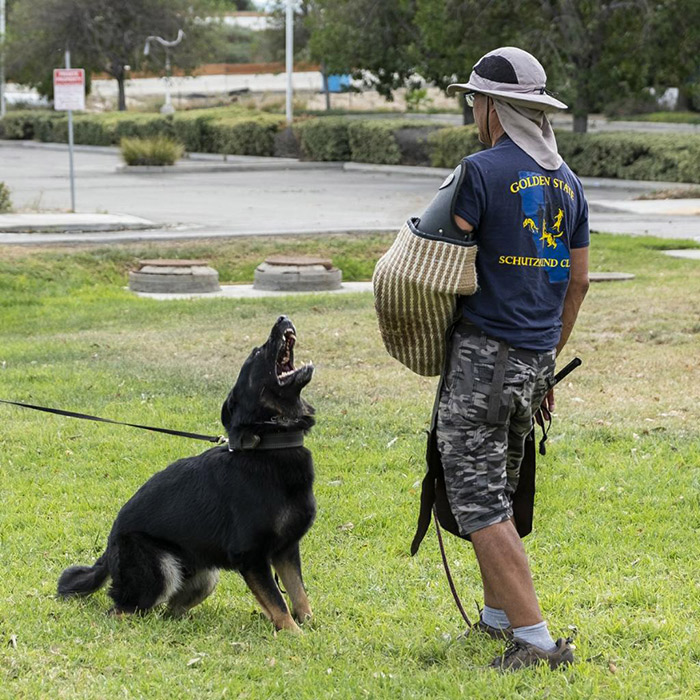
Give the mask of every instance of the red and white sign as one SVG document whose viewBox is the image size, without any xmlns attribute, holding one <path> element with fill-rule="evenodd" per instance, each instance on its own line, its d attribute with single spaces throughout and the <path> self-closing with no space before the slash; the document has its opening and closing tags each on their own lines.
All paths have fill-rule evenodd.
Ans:
<svg viewBox="0 0 700 700">
<path fill-rule="evenodd" d="M 54 69 L 53 75 L 54 89 L 54 109 L 59 111 L 72 110 L 85 110 L 85 69 L 65 69 Z"/>
</svg>

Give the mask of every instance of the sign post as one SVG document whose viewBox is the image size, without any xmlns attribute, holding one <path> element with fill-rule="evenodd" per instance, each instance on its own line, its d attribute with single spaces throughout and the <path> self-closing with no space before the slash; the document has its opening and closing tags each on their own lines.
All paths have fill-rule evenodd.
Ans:
<svg viewBox="0 0 700 700">
<path fill-rule="evenodd" d="M 54 109 L 58 111 L 68 111 L 68 129 L 71 199 L 71 211 L 75 212 L 75 186 L 73 153 L 74 149 L 72 110 L 85 110 L 85 69 L 70 69 L 70 53 L 67 49 L 65 55 L 66 69 L 54 69 L 53 81 L 54 85 Z"/>
</svg>

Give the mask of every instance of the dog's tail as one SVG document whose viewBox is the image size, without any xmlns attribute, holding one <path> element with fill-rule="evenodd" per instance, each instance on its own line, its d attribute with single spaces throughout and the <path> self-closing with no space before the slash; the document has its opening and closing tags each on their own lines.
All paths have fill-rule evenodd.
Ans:
<svg viewBox="0 0 700 700">
<path fill-rule="evenodd" d="M 107 562 L 107 552 L 105 551 L 97 560 L 93 566 L 82 566 L 78 565 L 69 567 L 63 571 L 59 579 L 57 592 L 59 597 L 65 598 L 79 596 L 86 596 L 98 590 L 105 582 L 109 573 Z"/>
</svg>

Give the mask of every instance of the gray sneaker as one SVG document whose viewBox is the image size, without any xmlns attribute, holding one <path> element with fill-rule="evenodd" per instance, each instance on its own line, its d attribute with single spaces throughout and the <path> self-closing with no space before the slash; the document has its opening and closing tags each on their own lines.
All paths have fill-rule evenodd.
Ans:
<svg viewBox="0 0 700 700">
<path fill-rule="evenodd" d="M 556 643 L 556 647 L 552 652 L 547 652 L 531 644 L 515 639 L 508 644 L 503 654 L 496 657 L 490 667 L 503 671 L 511 671 L 533 666 L 542 663 L 546 663 L 553 669 L 574 663 L 573 648 L 570 639 L 559 638 Z"/>
</svg>

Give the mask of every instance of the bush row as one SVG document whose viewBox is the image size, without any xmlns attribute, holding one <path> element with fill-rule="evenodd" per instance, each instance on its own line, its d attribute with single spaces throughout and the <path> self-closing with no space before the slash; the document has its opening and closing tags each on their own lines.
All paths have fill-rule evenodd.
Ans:
<svg viewBox="0 0 700 700">
<path fill-rule="evenodd" d="M 299 122 L 293 126 L 302 159 L 328 161 L 351 161 L 382 164 L 429 165 L 431 160 L 429 138 L 442 127 L 432 122 L 422 122 L 411 120 L 387 119 L 351 119 L 340 117 L 323 117 Z"/>
<path fill-rule="evenodd" d="M 474 126 L 444 127 L 433 122 L 391 119 L 360 119 L 340 117 L 325 117 L 301 119 L 289 130 L 279 115 L 221 108 L 177 113 L 173 116 L 120 113 L 76 115 L 74 130 L 76 143 L 96 145 L 117 145 L 123 137 L 141 137 L 165 136 L 180 142 L 187 151 L 247 155 L 300 157 L 307 160 L 330 161 L 351 161 L 386 164 L 425 165 L 453 168 L 462 157 L 481 149 Z M 577 134 L 557 131 L 560 152 L 575 172 L 582 176 L 653 180 L 700 183 L 700 135 L 689 134 L 616 133 Z M 0 138 L 67 142 L 67 119 L 65 115 L 47 112 L 28 111 L 9 113 L 0 123 Z"/>
<path fill-rule="evenodd" d="M 675 182 L 700 183 L 700 135 L 691 134 L 615 133 L 576 134 L 571 132 L 558 131 L 556 135 L 559 151 L 573 171 L 582 177 L 598 177 L 640 180 L 655 180 Z M 459 159 L 458 154 L 472 153 L 481 148 L 473 127 L 456 127 L 443 129 L 430 136 L 431 165 L 438 167 L 453 167 Z"/>
<path fill-rule="evenodd" d="M 74 115 L 74 138 L 76 143 L 101 146 L 118 145 L 122 138 L 149 138 L 163 136 L 180 142 L 187 151 L 196 152 L 267 156 L 273 155 L 275 138 L 281 122 L 281 117 L 262 113 L 248 114 L 244 112 L 234 113 L 221 117 L 184 112 L 173 116 L 137 114 Z M 0 137 L 7 139 L 29 139 L 46 142 L 68 142 L 67 116 L 45 112 L 27 111 L 8 114 L 0 123 Z"/>
</svg>

